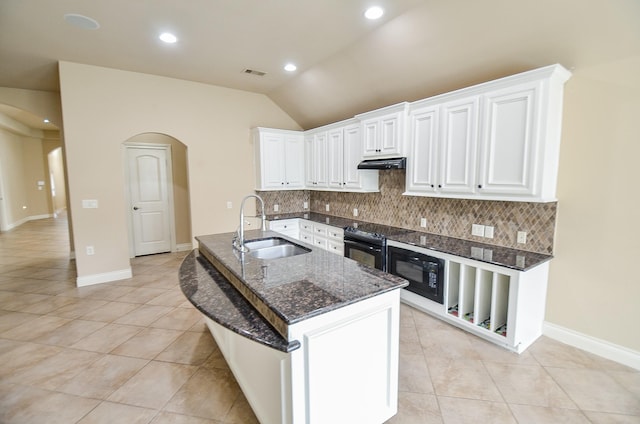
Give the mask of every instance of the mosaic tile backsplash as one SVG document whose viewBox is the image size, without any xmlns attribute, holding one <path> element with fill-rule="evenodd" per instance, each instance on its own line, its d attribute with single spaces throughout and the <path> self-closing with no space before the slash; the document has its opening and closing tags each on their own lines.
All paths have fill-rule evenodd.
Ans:
<svg viewBox="0 0 640 424">
<path fill-rule="evenodd" d="M 408 196 L 403 196 L 405 185 L 405 170 L 386 170 L 379 173 L 380 193 L 353 193 L 310 191 L 259 192 L 265 202 L 267 213 L 272 213 L 274 204 L 278 204 L 281 213 L 298 212 L 303 211 L 303 202 L 308 202 L 310 211 L 348 218 L 353 217 L 353 209 L 358 208 L 358 220 L 366 221 L 495 245 L 545 254 L 553 254 L 557 203 L 533 203 L 454 199 Z M 490 225 L 494 227 L 494 239 L 471 236 L 472 224 Z M 516 240 L 518 231 L 527 231 L 527 244 L 518 244 Z M 427 219 L 427 228 L 421 228 L 419 224 L 421 216 Z M 330 204 L 330 212 L 325 211 L 325 204 Z"/>
</svg>

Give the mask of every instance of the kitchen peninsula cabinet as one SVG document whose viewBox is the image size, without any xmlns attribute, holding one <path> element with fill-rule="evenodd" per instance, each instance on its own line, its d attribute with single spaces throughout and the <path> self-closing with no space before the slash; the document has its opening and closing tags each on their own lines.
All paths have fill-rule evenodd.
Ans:
<svg viewBox="0 0 640 424">
<path fill-rule="evenodd" d="M 304 189 L 304 142 L 301 132 L 264 128 L 254 128 L 253 135 L 255 152 L 256 190 L 297 190 Z"/>
<path fill-rule="evenodd" d="M 415 102 L 410 105 L 408 114 L 409 150 L 406 180 L 406 195 L 513 201 L 544 202 L 555 201 L 561 122 L 563 85 L 571 74 L 558 64 Z"/>
<path fill-rule="evenodd" d="M 400 289 L 407 284 L 406 280 L 364 266 L 354 261 L 314 248 L 304 254 L 276 259 L 260 259 L 248 253 L 240 254 L 232 248 L 233 233 L 197 236 L 199 246 L 184 259 L 179 272 L 180 286 L 185 296 L 205 317 L 205 321 L 219 348 L 259 421 L 265 424 L 362 423 L 381 424 L 397 413 Z M 281 237 L 278 233 L 254 230 L 245 232 L 248 240 Z"/>
</svg>

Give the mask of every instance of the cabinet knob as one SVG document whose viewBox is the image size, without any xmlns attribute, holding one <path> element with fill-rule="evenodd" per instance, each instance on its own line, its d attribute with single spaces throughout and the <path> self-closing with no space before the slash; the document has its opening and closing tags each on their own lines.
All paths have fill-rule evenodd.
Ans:
<svg viewBox="0 0 640 424">
<path fill-rule="evenodd" d="M 287 185 L 289 185 L 289 182 L 286 182 Z"/>
<path fill-rule="evenodd" d="M 281 182 L 281 185 L 284 185 L 284 182 Z"/>
<path fill-rule="evenodd" d="M 438 188 L 442 188 L 442 185 L 440 184 L 439 183 Z"/>
<path fill-rule="evenodd" d="M 431 188 L 434 188 L 434 184 L 431 184 Z"/>
<path fill-rule="evenodd" d="M 479 184 L 478 187 L 480 190 L 482 187 L 482 185 Z"/>
</svg>

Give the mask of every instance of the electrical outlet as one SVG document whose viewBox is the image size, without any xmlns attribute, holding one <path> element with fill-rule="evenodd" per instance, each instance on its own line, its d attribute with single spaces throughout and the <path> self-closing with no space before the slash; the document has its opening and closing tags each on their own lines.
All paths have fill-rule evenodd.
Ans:
<svg viewBox="0 0 640 424">
<path fill-rule="evenodd" d="M 227 201 L 226 206 L 228 209 L 232 209 L 233 206 L 231 201 Z"/>
<path fill-rule="evenodd" d="M 95 254 L 94 247 L 92 246 L 86 246 L 86 254 L 89 255 L 93 255 Z"/>
<path fill-rule="evenodd" d="M 325 211 L 328 212 L 330 211 L 330 205 L 328 202 L 325 206 Z"/>
<path fill-rule="evenodd" d="M 492 226 L 485 226 L 484 229 L 484 237 L 489 238 L 494 238 L 494 227 Z"/>
<path fill-rule="evenodd" d="M 427 224 L 426 218 L 422 217 L 421 219 L 420 217 L 420 227 L 425 228 L 426 228 Z"/>
<path fill-rule="evenodd" d="M 517 243 L 520 244 L 526 244 L 527 236 L 527 232 L 523 231 L 518 231 L 517 234 Z"/>
<path fill-rule="evenodd" d="M 274 212 L 279 212 L 279 206 L 278 204 L 274 204 L 273 208 Z"/>
<path fill-rule="evenodd" d="M 305 201 L 303 203 L 303 209 L 308 209 L 308 203 L 309 202 Z"/>
<path fill-rule="evenodd" d="M 422 245 L 426 245 L 427 241 L 426 243 L 426 236 L 421 235 L 420 238 L 420 244 Z"/>
<path fill-rule="evenodd" d="M 482 237 L 484 237 L 484 225 L 474 224 L 472 224 L 472 235 Z"/>
<path fill-rule="evenodd" d="M 355 208 L 353 210 L 353 216 L 356 217 L 358 216 L 358 210 L 359 209 Z"/>
</svg>

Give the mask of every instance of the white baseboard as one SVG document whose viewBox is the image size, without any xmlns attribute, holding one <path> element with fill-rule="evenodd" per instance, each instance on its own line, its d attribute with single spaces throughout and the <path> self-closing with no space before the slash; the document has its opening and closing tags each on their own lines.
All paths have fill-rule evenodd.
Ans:
<svg viewBox="0 0 640 424">
<path fill-rule="evenodd" d="M 545 321 L 543 324 L 543 335 L 566 344 L 579 348 L 588 352 L 614 361 L 630 367 L 636 369 L 640 370 L 640 352 L 634 351 L 625 347 L 600 339 L 554 324 Z"/>
<path fill-rule="evenodd" d="M 5 231 L 8 231 L 18 227 L 29 221 L 43 219 L 50 218 L 54 215 L 50 214 L 42 214 L 44 215 L 39 215 L 26 217 L 18 221 L 12 223 L 8 223 Z"/>
<path fill-rule="evenodd" d="M 180 244 L 177 244 L 176 247 L 176 251 L 178 252 L 185 251 L 189 251 L 193 249 L 192 244 L 193 243 L 184 243 Z"/>
<path fill-rule="evenodd" d="M 132 272 L 131 268 L 127 268 L 122 270 L 105 273 L 95 274 L 79 277 L 78 277 L 76 281 L 77 287 L 81 287 L 91 285 L 132 278 Z"/>
</svg>

